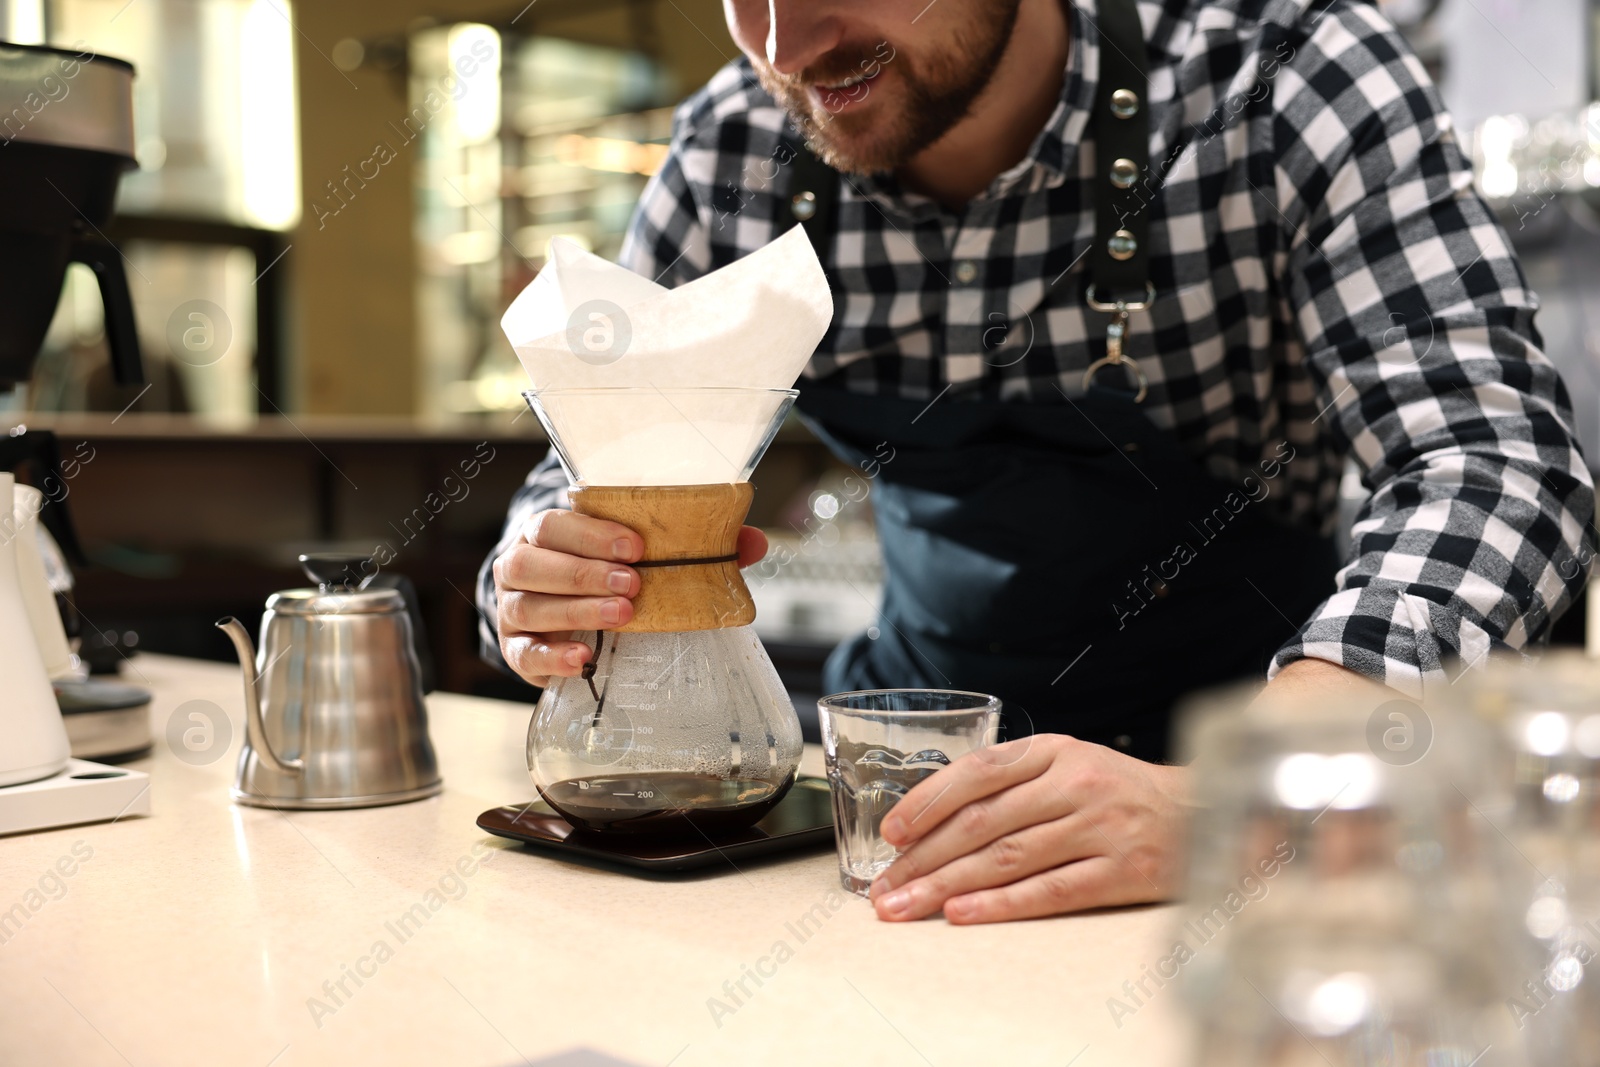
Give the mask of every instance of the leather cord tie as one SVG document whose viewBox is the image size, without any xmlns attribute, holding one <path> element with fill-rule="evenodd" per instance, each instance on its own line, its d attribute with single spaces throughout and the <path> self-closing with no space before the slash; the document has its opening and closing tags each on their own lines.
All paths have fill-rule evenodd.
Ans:
<svg viewBox="0 0 1600 1067">
<path fill-rule="evenodd" d="M 739 554 L 735 553 L 720 556 L 654 560 L 643 560 L 627 565 L 638 568 L 643 567 L 668 567 L 718 564 L 737 561 Z"/>
</svg>

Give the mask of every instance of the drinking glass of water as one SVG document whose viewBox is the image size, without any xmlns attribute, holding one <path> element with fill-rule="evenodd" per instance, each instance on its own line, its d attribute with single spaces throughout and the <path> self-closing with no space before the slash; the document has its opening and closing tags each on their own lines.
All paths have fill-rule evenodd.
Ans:
<svg viewBox="0 0 1600 1067">
<path fill-rule="evenodd" d="M 961 757 L 995 742 L 1002 701 L 986 694 L 947 690 L 885 689 L 836 694 L 819 700 L 819 715 L 832 798 L 842 884 L 849 891 L 866 897 L 873 879 L 895 860 L 899 853 L 880 836 L 880 821 L 914 785 Z"/>
</svg>

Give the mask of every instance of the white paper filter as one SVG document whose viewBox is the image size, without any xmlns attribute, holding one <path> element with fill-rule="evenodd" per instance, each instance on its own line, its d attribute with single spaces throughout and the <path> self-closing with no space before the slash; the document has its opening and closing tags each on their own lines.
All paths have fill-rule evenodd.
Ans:
<svg viewBox="0 0 1600 1067">
<path fill-rule="evenodd" d="M 535 388 L 545 394 L 547 422 L 560 438 L 570 472 L 590 484 L 639 485 L 718 483 L 741 480 L 784 398 L 774 393 L 699 393 L 710 387 L 780 390 L 792 387 L 832 320 L 832 298 L 823 271 L 802 228 L 795 227 L 765 247 L 717 271 L 670 290 L 558 238 L 551 241 L 547 265 L 508 308 L 500 323 Z M 605 390 L 633 388 L 631 394 L 572 394 L 570 390 Z"/>
</svg>

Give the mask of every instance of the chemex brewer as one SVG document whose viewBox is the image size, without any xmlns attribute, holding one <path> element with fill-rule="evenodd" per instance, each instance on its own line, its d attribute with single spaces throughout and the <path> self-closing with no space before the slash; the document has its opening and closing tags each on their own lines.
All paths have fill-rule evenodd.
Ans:
<svg viewBox="0 0 1600 1067">
<path fill-rule="evenodd" d="M 501 323 L 534 387 L 524 395 L 544 427 L 568 479 L 573 511 L 623 524 L 643 537 L 639 589 L 628 624 L 575 635 L 594 649 L 581 677 L 551 679 L 534 711 L 526 747 L 530 772 L 542 798 L 577 828 L 593 832 L 703 836 L 749 827 L 777 804 L 795 781 L 802 745 L 799 723 L 782 683 L 754 630 L 755 607 L 737 566 L 737 537 L 753 496 L 748 480 L 795 400 L 794 383 L 832 320 L 832 294 L 806 234 L 798 228 L 728 266 L 671 290 L 555 239 L 545 267 L 508 309 Z"/>
<path fill-rule="evenodd" d="M 754 824 L 783 797 L 795 779 L 802 747 L 800 725 L 784 687 L 754 630 L 755 606 L 738 568 L 735 542 L 753 496 L 748 476 L 767 448 L 797 394 L 792 390 L 722 387 L 665 390 L 623 387 L 540 391 L 526 393 L 569 475 L 573 511 L 632 527 L 645 542 L 631 622 L 585 635 L 595 651 L 582 676 L 552 679 L 535 708 L 528 737 L 528 766 L 543 799 L 576 827 L 597 832 L 717 833 Z M 651 471 L 622 485 L 622 475 Z"/>
</svg>

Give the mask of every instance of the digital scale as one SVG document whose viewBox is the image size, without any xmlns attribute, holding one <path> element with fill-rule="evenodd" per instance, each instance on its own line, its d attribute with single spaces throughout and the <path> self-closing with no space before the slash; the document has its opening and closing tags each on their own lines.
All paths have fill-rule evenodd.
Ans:
<svg viewBox="0 0 1600 1067">
<path fill-rule="evenodd" d="M 753 826 L 712 837 L 701 835 L 662 837 L 645 834 L 599 834 L 575 828 L 541 800 L 507 805 L 481 813 L 477 821 L 479 828 L 498 836 L 518 841 L 531 849 L 622 871 L 654 873 L 681 872 L 724 866 L 738 871 L 738 860 L 792 851 L 833 846 L 835 840 L 829 787 L 826 779 L 802 774 L 781 801 Z"/>
</svg>

